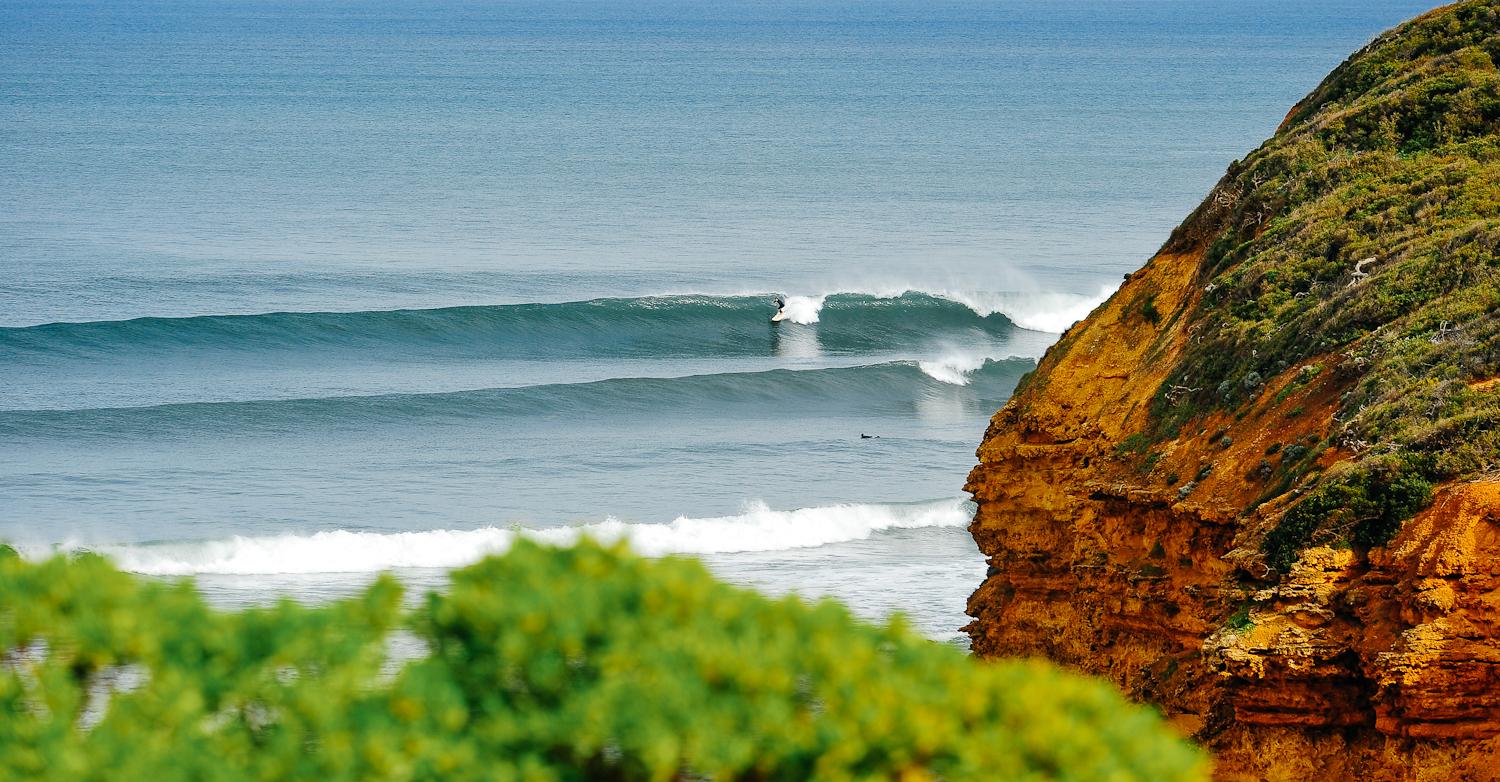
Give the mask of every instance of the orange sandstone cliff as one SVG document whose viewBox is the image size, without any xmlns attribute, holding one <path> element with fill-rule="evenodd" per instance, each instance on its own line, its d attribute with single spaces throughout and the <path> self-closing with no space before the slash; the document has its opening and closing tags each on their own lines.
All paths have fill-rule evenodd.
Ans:
<svg viewBox="0 0 1500 782">
<path fill-rule="evenodd" d="M 1064 335 L 988 427 L 967 487 L 979 507 L 970 531 L 989 560 L 989 575 L 970 599 L 972 649 L 981 656 L 1037 655 L 1110 678 L 1136 698 L 1157 704 L 1180 729 L 1214 751 L 1220 780 L 1500 780 L 1500 270 L 1500 0 L 1482 0 L 1441 8 L 1386 34 L 1348 60 L 1292 111 L 1274 138 L 1231 169 L 1203 204 L 1110 300 Z"/>
</svg>

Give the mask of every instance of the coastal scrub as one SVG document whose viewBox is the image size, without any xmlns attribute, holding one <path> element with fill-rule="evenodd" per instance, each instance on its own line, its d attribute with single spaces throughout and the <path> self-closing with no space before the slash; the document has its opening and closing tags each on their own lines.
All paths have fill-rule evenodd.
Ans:
<svg viewBox="0 0 1500 782">
<path fill-rule="evenodd" d="M 384 576 L 359 596 L 314 608 L 286 601 L 233 613 L 210 610 L 189 582 L 167 583 L 128 576 L 94 555 L 34 562 L 0 556 L 0 780 L 681 780 L 1204 780 L 1205 757 L 1172 734 L 1151 709 L 1131 704 L 1109 686 L 1036 661 L 983 662 L 915 635 L 899 618 L 881 627 L 858 621 L 834 601 L 775 600 L 717 582 L 698 562 L 685 558 L 645 559 L 589 542 L 561 550 L 521 541 L 507 554 L 454 573 L 447 592 L 429 594 L 409 617 L 402 612 L 400 585 Z M 384 652 L 393 630 L 413 631 L 430 653 L 394 669 Z"/>
</svg>

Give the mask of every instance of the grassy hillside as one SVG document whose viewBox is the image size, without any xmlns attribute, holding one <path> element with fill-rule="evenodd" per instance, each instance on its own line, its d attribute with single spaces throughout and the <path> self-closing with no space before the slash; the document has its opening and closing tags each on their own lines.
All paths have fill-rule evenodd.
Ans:
<svg viewBox="0 0 1500 782">
<path fill-rule="evenodd" d="M 1384 35 L 1339 67 L 1290 114 L 1274 138 L 1232 168 L 1203 205 L 1175 232 L 1166 250 L 1208 247 L 1197 281 L 1202 294 L 1179 313 L 1159 313 L 1149 298 L 1140 304 L 1147 320 L 1186 319 L 1189 345 L 1154 398 L 1152 440 L 1176 438 L 1188 423 L 1218 409 L 1241 415 L 1269 401 L 1262 392 L 1276 377 L 1297 373 L 1282 394 L 1297 393 L 1321 373 L 1331 373 L 1343 390 L 1332 424 L 1317 441 L 1292 444 L 1256 479 L 1266 484 L 1258 502 L 1293 496 L 1293 503 L 1263 544 L 1269 565 L 1284 573 L 1302 548 L 1314 544 L 1376 545 L 1387 541 L 1409 517 L 1430 503 L 1433 486 L 1500 467 L 1500 387 L 1491 382 L 1500 374 L 1500 69 L 1500 1 L 1472 0 L 1436 10 Z"/>
</svg>

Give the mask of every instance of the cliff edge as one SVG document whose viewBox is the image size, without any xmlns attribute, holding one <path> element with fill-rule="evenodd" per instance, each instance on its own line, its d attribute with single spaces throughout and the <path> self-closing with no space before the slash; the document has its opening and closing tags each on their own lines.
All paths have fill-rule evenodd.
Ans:
<svg viewBox="0 0 1500 782">
<path fill-rule="evenodd" d="M 989 560 L 989 575 L 969 601 L 970 632 L 977 655 L 1039 655 L 1112 679 L 1215 752 L 1220 779 L 1488 780 L 1500 778 L 1500 70 L 1500 0 L 1473 0 L 1435 10 L 1378 38 L 1343 64 L 1292 111 L 1274 137 L 1231 169 L 1160 251 L 1106 303 L 1066 333 L 992 421 L 967 486 L 979 507 L 970 531 Z"/>
</svg>

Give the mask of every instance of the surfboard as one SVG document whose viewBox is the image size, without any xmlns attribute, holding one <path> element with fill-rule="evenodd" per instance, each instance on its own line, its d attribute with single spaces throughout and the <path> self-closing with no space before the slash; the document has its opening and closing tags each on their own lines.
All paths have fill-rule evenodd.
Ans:
<svg viewBox="0 0 1500 782">
<path fill-rule="evenodd" d="M 779 322 L 787 318 L 787 314 L 784 309 L 776 313 L 770 320 L 773 322 Z"/>
</svg>

